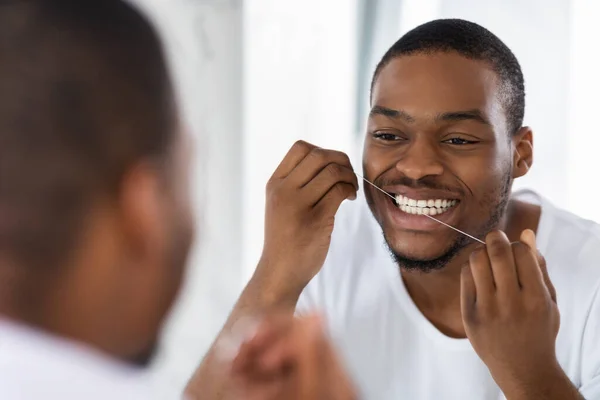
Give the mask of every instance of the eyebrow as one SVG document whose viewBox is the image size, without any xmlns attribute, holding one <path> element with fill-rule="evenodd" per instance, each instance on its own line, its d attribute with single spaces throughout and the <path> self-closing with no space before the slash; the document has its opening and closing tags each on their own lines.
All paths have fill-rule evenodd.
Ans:
<svg viewBox="0 0 600 400">
<path fill-rule="evenodd" d="M 401 119 L 405 121 L 410 123 L 415 122 L 415 118 L 410 115 L 404 111 L 400 110 L 396 110 L 381 106 L 374 105 L 372 108 L 369 115 L 370 117 L 378 115 L 384 116 L 388 118 L 395 119 Z"/>
<path fill-rule="evenodd" d="M 490 123 L 480 110 L 476 109 L 470 109 L 472 110 L 457 111 L 441 113 L 437 114 L 434 119 L 437 122 L 455 122 L 469 120 L 490 126 Z M 372 107 L 369 115 L 370 117 L 379 115 L 394 119 L 400 119 L 406 122 L 411 123 L 416 121 L 416 119 L 405 111 L 392 109 L 385 107 L 376 105 Z"/>
<path fill-rule="evenodd" d="M 468 120 L 474 121 L 486 125 L 490 126 L 491 125 L 487 118 L 483 114 L 480 110 L 476 109 L 470 110 L 453 112 L 449 112 L 443 113 L 436 115 L 435 120 L 437 121 L 452 122 Z"/>
</svg>

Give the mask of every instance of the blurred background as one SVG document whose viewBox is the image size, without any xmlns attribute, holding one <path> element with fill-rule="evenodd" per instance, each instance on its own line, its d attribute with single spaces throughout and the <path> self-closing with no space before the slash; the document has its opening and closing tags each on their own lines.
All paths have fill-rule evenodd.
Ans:
<svg viewBox="0 0 600 400">
<path fill-rule="evenodd" d="M 515 53 L 524 70 L 527 94 L 526 122 L 535 132 L 535 164 L 529 175 L 519 181 L 516 188 L 532 188 L 559 206 L 585 217 L 600 221 L 595 173 L 600 172 L 600 131 L 599 127 L 600 59 L 597 55 L 600 35 L 600 3 L 592 0 L 154 0 L 135 0 L 154 20 L 164 38 L 187 121 L 198 138 L 198 161 L 194 180 L 201 232 L 192 256 L 187 284 L 169 322 L 155 372 L 175 388 L 182 388 L 220 328 L 258 260 L 262 245 L 265 183 L 290 146 L 300 138 L 321 146 L 348 152 L 359 166 L 364 123 L 368 107 L 368 87 L 374 67 L 388 47 L 407 31 L 431 19 L 457 17 L 480 23 L 500 37 Z"/>
</svg>

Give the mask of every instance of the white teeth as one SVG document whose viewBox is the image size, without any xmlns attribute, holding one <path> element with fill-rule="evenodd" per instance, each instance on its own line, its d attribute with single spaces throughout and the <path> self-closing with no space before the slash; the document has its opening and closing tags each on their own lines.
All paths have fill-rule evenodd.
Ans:
<svg viewBox="0 0 600 400">
<path fill-rule="evenodd" d="M 421 215 L 428 215 L 433 216 L 441 214 L 445 212 L 457 204 L 457 200 L 440 199 L 420 200 L 411 199 L 401 195 L 396 195 L 395 199 L 398 206 L 402 211 L 410 214 Z"/>
</svg>

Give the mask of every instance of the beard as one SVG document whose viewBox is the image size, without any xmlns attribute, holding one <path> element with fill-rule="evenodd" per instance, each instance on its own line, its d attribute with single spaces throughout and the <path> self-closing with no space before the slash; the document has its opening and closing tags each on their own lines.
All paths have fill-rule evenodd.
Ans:
<svg viewBox="0 0 600 400">
<path fill-rule="evenodd" d="M 398 251 L 394 250 L 393 246 L 383 230 L 383 235 L 387 249 L 395 262 L 400 268 L 409 271 L 428 273 L 442 269 L 456 257 L 464 248 L 473 243 L 473 239 L 461 234 L 457 233 L 454 242 L 445 250 L 443 254 L 437 257 L 429 259 L 423 259 L 413 258 Z M 502 179 L 502 183 L 496 189 L 485 194 L 479 203 L 481 208 L 489 210 L 488 218 L 475 229 L 468 233 L 477 238 L 484 238 L 489 232 L 497 227 L 505 213 L 509 200 L 512 183 L 512 172 L 509 166 Z M 366 196 L 372 210 L 372 199 L 369 192 Z"/>
</svg>

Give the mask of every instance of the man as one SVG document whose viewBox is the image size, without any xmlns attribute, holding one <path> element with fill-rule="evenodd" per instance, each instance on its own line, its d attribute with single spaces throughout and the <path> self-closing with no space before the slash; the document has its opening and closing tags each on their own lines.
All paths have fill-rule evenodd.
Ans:
<svg viewBox="0 0 600 400">
<path fill-rule="evenodd" d="M 460 20 L 437 20 L 423 25 L 406 34 L 390 48 L 377 67 L 372 82 L 371 107 L 363 152 L 363 175 L 387 194 L 367 185 L 359 201 L 345 204 L 336 216 L 334 208 L 320 208 L 320 202 L 334 195 L 352 198 L 356 181 L 347 156 L 300 142 L 290 150 L 268 185 L 265 246 L 260 264 L 241 297 L 231 319 L 277 305 L 290 313 L 318 309 L 323 310 L 331 331 L 365 399 L 549 399 L 600 399 L 600 227 L 557 208 L 533 192 L 510 194 L 513 180 L 526 174 L 532 164 L 533 132 L 524 125 L 524 80 L 516 57 L 495 35 L 475 24 Z M 209 353 L 193 385 L 210 390 L 225 381 L 209 368 L 213 358 Z M 423 215 L 427 214 L 485 242 L 485 246 Z"/>
<path fill-rule="evenodd" d="M 152 358 L 162 322 L 180 287 L 193 232 L 188 183 L 190 137 L 184 133 L 160 43 L 149 23 L 125 2 L 117 0 L 21 0 L 0 3 L 0 399 L 52 399 L 126 399 L 177 398 L 157 391 L 144 370 Z M 352 392 L 318 323 L 314 318 L 298 319 L 287 317 L 265 317 L 254 337 L 242 342 L 240 352 L 226 371 L 240 390 L 253 399 L 287 398 L 308 400 L 324 395 L 341 400 L 352 399 Z M 316 375 L 321 363 L 329 368 L 328 374 Z M 334 382 L 331 388 L 322 384 L 324 379 Z"/>
</svg>

